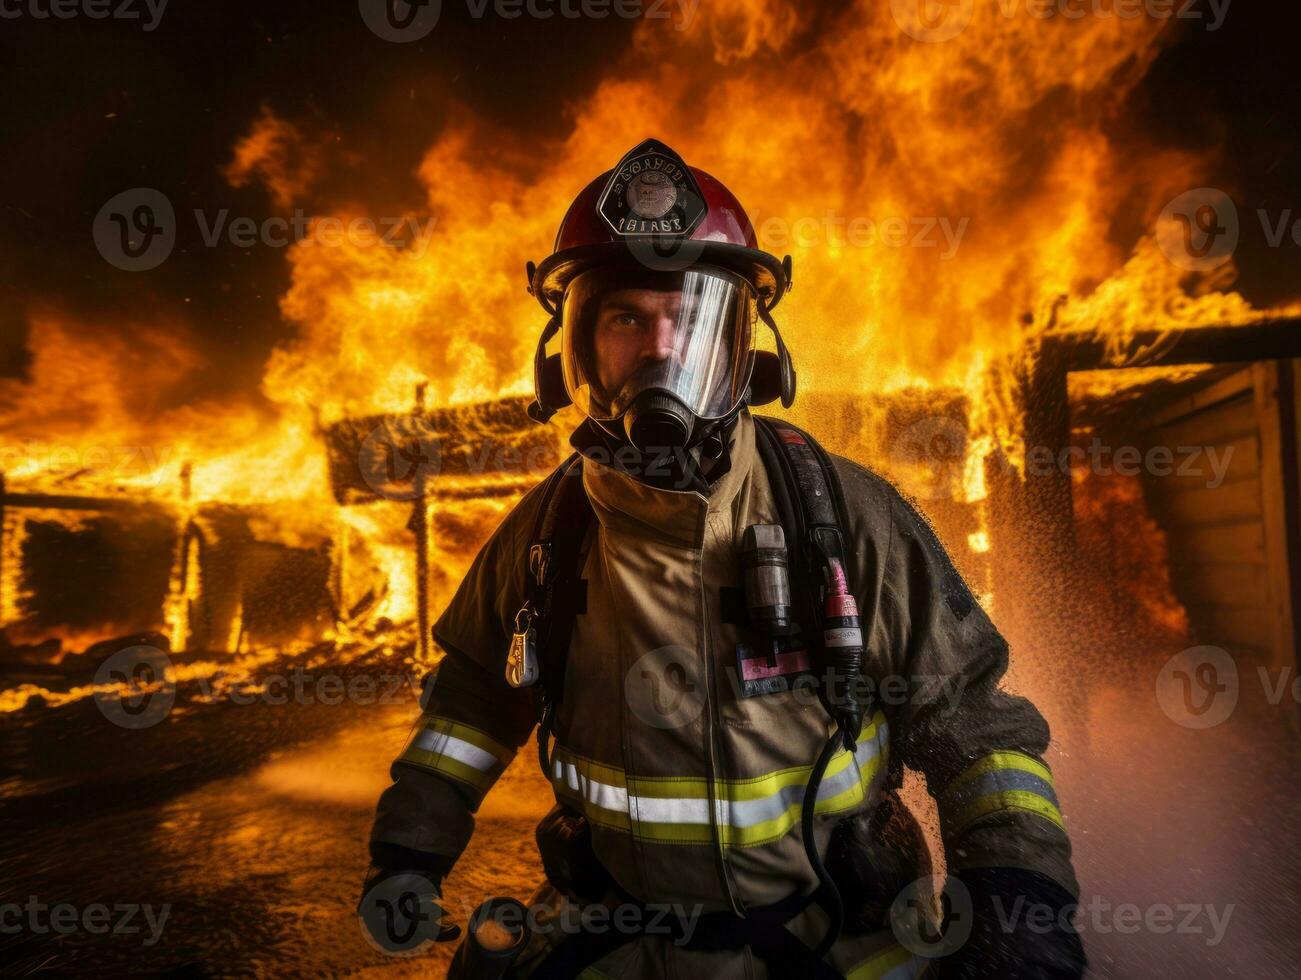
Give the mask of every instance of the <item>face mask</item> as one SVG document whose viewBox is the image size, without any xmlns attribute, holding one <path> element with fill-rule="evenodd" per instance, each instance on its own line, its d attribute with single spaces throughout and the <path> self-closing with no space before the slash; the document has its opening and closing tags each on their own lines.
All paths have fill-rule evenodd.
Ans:
<svg viewBox="0 0 1301 980">
<path fill-rule="evenodd" d="M 660 273 L 623 267 L 596 269 L 576 277 L 566 294 L 562 314 L 562 362 L 567 390 L 576 405 L 603 428 L 621 429 L 630 443 L 643 451 L 689 446 L 702 423 L 726 418 L 742 404 L 753 365 L 756 303 L 752 287 L 742 278 L 720 269 L 699 268 L 677 273 Z"/>
</svg>

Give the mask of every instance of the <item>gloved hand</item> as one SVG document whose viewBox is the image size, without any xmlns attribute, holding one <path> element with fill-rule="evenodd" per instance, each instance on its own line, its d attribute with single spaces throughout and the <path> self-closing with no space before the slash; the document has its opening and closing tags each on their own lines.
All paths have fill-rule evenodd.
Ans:
<svg viewBox="0 0 1301 980">
<path fill-rule="evenodd" d="M 1073 897 L 1053 880 L 1039 873 L 1013 868 L 966 869 L 957 875 L 970 899 L 968 909 L 950 910 L 950 914 L 971 916 L 970 933 L 959 948 L 939 961 L 938 976 L 944 980 L 1013 977 L 1040 980 L 1077 980 L 1083 975 L 1087 960 L 1078 933 L 1069 921 L 1069 911 L 1075 904 Z M 1049 926 L 1029 925 L 1023 915 L 1016 916 L 1011 910 L 1035 910 L 1036 920 L 1048 913 Z"/>
<path fill-rule="evenodd" d="M 411 953 L 430 943 L 455 941 L 461 934 L 460 927 L 444 921 L 444 912 L 438 902 L 441 898 L 441 876 L 430 871 L 402 869 L 372 865 L 366 877 L 357 910 L 365 934 L 383 951 L 391 953 Z"/>
</svg>

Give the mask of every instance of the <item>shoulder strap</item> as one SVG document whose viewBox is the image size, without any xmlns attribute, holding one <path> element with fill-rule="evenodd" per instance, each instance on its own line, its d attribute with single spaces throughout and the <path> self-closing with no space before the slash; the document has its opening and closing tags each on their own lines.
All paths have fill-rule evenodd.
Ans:
<svg viewBox="0 0 1301 980">
<path fill-rule="evenodd" d="M 525 603 L 517 619 L 524 620 L 536 630 L 540 672 L 536 701 L 540 722 L 547 727 L 563 691 L 566 659 L 578 604 L 583 544 L 593 513 L 582 480 L 582 456 L 574 452 L 550 477 L 539 508 L 530 545 Z M 539 732 L 539 746 L 542 750 L 546 735 Z"/>
<path fill-rule="evenodd" d="M 828 453 L 810 434 L 786 421 L 765 416 L 754 416 L 757 448 L 767 471 L 783 525 L 792 532 L 791 550 L 805 574 L 792 577 L 794 581 L 810 582 L 816 586 L 805 597 L 806 613 L 814 624 L 820 620 L 823 579 L 822 571 L 832 557 L 838 560 L 848 576 L 851 570 L 845 560 L 845 529 L 848 524 L 841 482 Z"/>
<path fill-rule="evenodd" d="M 819 652 L 825 672 L 818 691 L 823 704 L 836 725 L 810 773 L 801 810 L 801 831 L 809 863 L 820 882 L 820 902 L 831 924 L 812 954 L 820 961 L 841 933 L 844 917 L 843 900 L 817 849 L 813 812 L 826 771 L 834 752 L 842 746 L 852 751 L 861 726 L 862 708 L 852 697 L 845 706 L 848 683 L 860 670 L 862 650 L 862 626 L 851 597 L 848 609 L 835 610 L 837 599 L 829 599 L 833 562 L 839 565 L 850 595 L 854 595 L 849 566 L 844 560 L 847 519 L 842 486 L 829 455 L 809 434 L 784 420 L 755 416 L 757 445 L 766 468 L 784 527 L 795 531 L 794 541 L 788 543 L 793 582 L 808 625 L 805 644 Z M 847 643 L 845 634 L 856 638 Z"/>
</svg>

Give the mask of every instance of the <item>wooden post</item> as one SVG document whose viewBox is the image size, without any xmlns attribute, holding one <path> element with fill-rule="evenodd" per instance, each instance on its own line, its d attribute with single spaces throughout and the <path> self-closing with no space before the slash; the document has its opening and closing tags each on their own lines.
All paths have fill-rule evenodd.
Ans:
<svg viewBox="0 0 1301 980">
<path fill-rule="evenodd" d="M 332 555 L 333 567 L 331 580 L 335 624 L 336 628 L 342 627 L 348 620 L 348 553 L 350 545 L 350 529 L 348 523 L 340 516 L 336 521 Z"/>
<path fill-rule="evenodd" d="M 415 495 L 411 526 L 415 536 L 416 558 L 416 593 L 418 636 L 417 651 L 422 662 L 427 664 L 432 652 L 432 644 L 429 605 L 429 561 L 431 541 L 431 533 L 428 494 L 429 490 L 426 484 L 427 470 L 423 458 L 423 446 L 417 445 L 413 454 L 416 468 L 414 485 Z M 420 383 L 416 390 L 416 403 L 414 415 L 422 420 L 425 416 L 425 399 L 427 383 Z"/>
<path fill-rule="evenodd" d="M 1274 623 L 1273 666 L 1282 669 L 1296 665 L 1298 645 L 1296 595 L 1301 573 L 1301 530 L 1298 526 L 1297 445 L 1295 395 L 1289 361 L 1260 362 L 1252 366 L 1255 406 L 1260 427 L 1261 499 L 1270 594 L 1269 599 Z"/>
<path fill-rule="evenodd" d="M 192 640 L 199 639 L 201 646 L 210 639 L 205 635 L 196 637 L 193 623 L 189 583 L 191 578 L 189 536 L 192 514 L 190 503 L 192 484 L 192 463 L 188 461 L 182 465 L 180 473 L 180 486 L 181 505 L 176 515 L 176 540 L 173 552 L 168 594 L 164 616 L 171 652 L 178 653 L 189 650 Z"/>
<path fill-rule="evenodd" d="M 0 635 L 7 625 L 5 612 L 7 599 L 5 586 L 6 582 L 5 576 L 7 571 L 5 559 L 5 478 L 4 473 L 0 471 Z"/>
<path fill-rule="evenodd" d="M 428 501 L 424 485 L 424 476 L 417 477 L 418 492 L 415 499 L 411 525 L 415 535 L 416 559 L 416 596 L 419 639 L 417 646 L 422 662 L 427 662 L 431 652 L 429 604 L 429 569 L 430 527 Z"/>
<path fill-rule="evenodd" d="M 1062 573 L 1062 579 L 1053 583 L 1064 590 L 1070 578 L 1066 573 L 1075 557 L 1074 519 L 1068 450 L 1071 440 L 1067 379 L 1071 366 L 1065 350 L 1057 345 L 1041 345 L 1026 387 L 1025 410 L 1025 503 L 1032 516 L 1032 530 L 1041 545 L 1045 569 Z"/>
</svg>

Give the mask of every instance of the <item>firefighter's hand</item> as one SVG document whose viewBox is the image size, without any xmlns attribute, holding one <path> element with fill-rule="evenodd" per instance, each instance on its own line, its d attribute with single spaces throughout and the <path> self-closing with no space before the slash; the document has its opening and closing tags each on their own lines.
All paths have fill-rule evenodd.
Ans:
<svg viewBox="0 0 1301 980">
<path fill-rule="evenodd" d="M 1077 903 L 1072 895 L 1051 879 L 1036 872 L 1011 868 L 966 869 L 958 875 L 968 898 L 963 909 L 948 908 L 946 933 L 966 917 L 965 939 L 957 950 L 939 960 L 939 980 L 977 980 L 988 977 L 1015 977 L 1030 980 L 1080 980 L 1088 963 L 1078 934 L 1069 918 Z M 1020 907 L 1051 910 L 1053 927 L 1041 930 L 1027 925 L 1028 914 L 1008 927 L 1006 910 Z"/>
<path fill-rule="evenodd" d="M 387 869 L 373 866 L 367 876 L 357 911 L 364 933 L 374 945 L 386 952 L 396 954 L 409 954 L 422 951 L 433 943 L 453 941 L 460 936 L 461 928 L 445 921 L 443 909 L 437 904 L 442 895 L 436 877 L 420 871 Z"/>
</svg>

